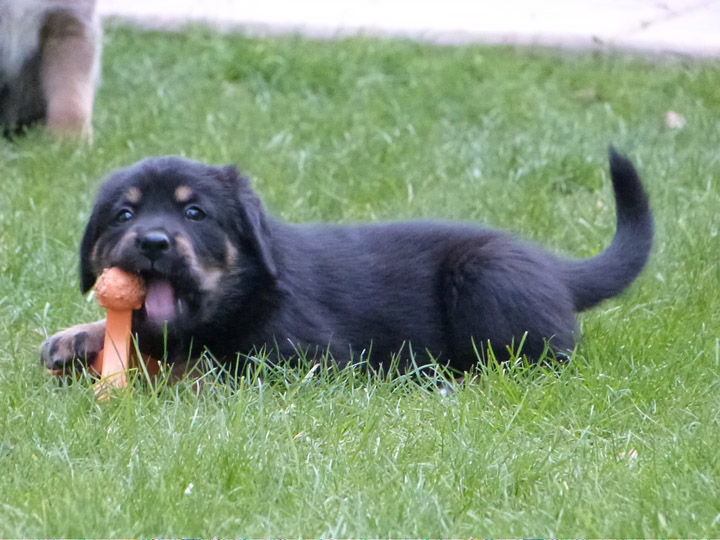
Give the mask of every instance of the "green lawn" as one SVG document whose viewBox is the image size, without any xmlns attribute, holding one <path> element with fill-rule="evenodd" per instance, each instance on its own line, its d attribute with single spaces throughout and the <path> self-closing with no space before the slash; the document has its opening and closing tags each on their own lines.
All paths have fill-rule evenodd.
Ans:
<svg viewBox="0 0 720 540">
<path fill-rule="evenodd" d="M 117 27 L 106 32 L 103 83 L 96 102 L 94 146 L 81 148 L 48 140 L 39 130 L 0 149 L 0 537 L 276 536 L 295 537 L 641 536 L 645 537 L 720 536 L 720 63 L 649 59 L 621 55 L 475 47 L 436 47 L 408 42 L 361 39 L 315 42 L 297 38 L 253 39 L 192 30 L 179 34 L 147 33 Z M 571 364 L 557 369 L 491 366 L 448 395 L 432 390 L 438 379 L 387 379 L 350 371 L 330 376 L 322 371 L 269 369 L 232 387 L 210 381 L 199 397 L 187 383 L 153 390 L 142 386 L 99 405 L 87 382 L 59 387 L 39 366 L 38 348 L 44 337 L 65 326 L 98 318 L 100 309 L 79 294 L 77 251 L 100 179 L 113 169 L 155 154 L 180 154 L 217 164 L 236 163 L 251 176 L 269 209 L 286 220 L 347 222 L 423 218 L 469 220 L 506 228 L 568 254 L 588 257 L 607 246 L 614 231 L 614 212 L 607 170 L 607 146 L 611 143 L 631 156 L 643 175 L 657 218 L 657 241 L 649 267 L 628 293 L 580 317 L 584 340 Z M 670 109 L 687 119 L 684 129 L 669 129 L 663 119 Z"/>
</svg>

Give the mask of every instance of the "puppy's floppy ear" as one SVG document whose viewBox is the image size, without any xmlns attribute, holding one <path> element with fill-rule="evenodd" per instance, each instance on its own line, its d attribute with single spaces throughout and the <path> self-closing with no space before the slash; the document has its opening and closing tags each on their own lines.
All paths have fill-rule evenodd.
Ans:
<svg viewBox="0 0 720 540">
<path fill-rule="evenodd" d="M 241 175 L 235 166 L 226 166 L 221 169 L 226 182 L 230 184 L 234 190 L 238 205 L 238 215 L 236 219 L 236 223 L 242 235 L 247 238 L 255 251 L 264 269 L 271 278 L 275 279 L 277 275 L 277 269 L 272 250 L 272 239 L 267 217 L 260 199 L 252 189 L 248 178 Z"/>
<path fill-rule="evenodd" d="M 96 205 L 86 227 L 80 250 L 80 257 L 81 289 L 83 293 L 86 293 L 92 288 L 96 281 L 98 276 L 94 271 L 91 259 L 94 246 L 99 236 L 99 213 L 97 205 Z"/>
</svg>

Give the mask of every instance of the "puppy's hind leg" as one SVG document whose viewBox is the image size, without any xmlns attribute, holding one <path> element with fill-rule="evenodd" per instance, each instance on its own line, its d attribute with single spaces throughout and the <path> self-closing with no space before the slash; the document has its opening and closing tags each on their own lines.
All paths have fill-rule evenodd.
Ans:
<svg viewBox="0 0 720 540">
<path fill-rule="evenodd" d="M 514 347 L 514 353 L 526 355 L 530 360 L 537 361 L 546 350 L 549 342 L 552 351 L 560 352 L 572 349 L 574 342 L 575 319 L 570 296 L 565 286 L 558 280 L 552 267 L 541 254 L 528 247 L 506 239 L 495 238 L 480 245 L 462 246 L 449 255 L 445 263 L 444 282 L 446 330 L 452 356 L 451 365 L 458 370 L 468 370 L 480 360 L 477 353 L 486 354 L 488 342 L 499 362 L 506 361 L 510 356 L 509 347 Z"/>
<path fill-rule="evenodd" d="M 100 29 L 99 24 L 83 21 L 68 12 L 57 12 L 49 15 L 43 30 L 41 80 L 47 106 L 47 123 L 49 131 L 56 135 L 90 139 L 92 135 L 92 115 L 96 82 L 99 70 Z"/>
</svg>

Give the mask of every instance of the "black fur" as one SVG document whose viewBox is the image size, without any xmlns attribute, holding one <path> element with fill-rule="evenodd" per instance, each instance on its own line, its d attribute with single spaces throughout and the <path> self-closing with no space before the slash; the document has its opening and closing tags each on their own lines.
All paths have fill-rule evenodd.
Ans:
<svg viewBox="0 0 720 540">
<path fill-rule="evenodd" d="M 610 162 L 617 207 L 617 232 L 611 247 L 596 257 L 580 261 L 564 259 L 523 242 L 506 233 L 465 224 L 433 222 L 409 222 L 345 226 L 285 224 L 268 216 L 246 179 L 232 167 L 218 168 L 174 157 L 148 159 L 113 175 L 101 190 L 81 247 L 82 289 L 89 290 L 103 266 L 116 265 L 152 280 L 160 276 L 171 281 L 183 306 L 181 316 L 168 326 L 167 346 L 171 358 L 184 358 L 192 341 L 195 352 L 205 347 L 224 362 L 263 349 L 290 359 L 300 350 L 313 356 L 328 349 L 339 363 L 368 356 L 372 366 L 386 365 L 400 350 L 405 360 L 411 348 L 420 364 L 432 357 L 462 371 L 473 366 L 490 342 L 498 359 L 507 358 L 507 346 L 523 344 L 522 353 L 536 360 L 549 345 L 557 353 L 574 348 L 577 313 L 622 292 L 641 273 L 650 253 L 654 228 L 646 194 L 631 161 L 611 149 Z M 222 269 L 213 289 L 201 291 L 197 275 L 174 247 L 152 264 L 133 241 L 124 249 L 109 253 L 129 233 L 142 236 L 144 231 L 161 229 L 171 238 L 181 234 L 188 238 L 201 267 Z M 165 346 L 162 328 L 150 323 L 141 309 L 133 320 L 143 351 L 160 357 Z M 192 202 L 208 215 L 201 222 L 188 219 L 172 197 L 178 185 L 189 185 L 197 196 Z M 144 194 L 127 223 L 114 219 L 129 204 L 122 196 L 133 185 Z"/>
<path fill-rule="evenodd" d="M 0 122 L 3 137 L 8 138 L 23 132 L 28 127 L 45 120 L 46 112 L 46 104 L 45 97 L 42 92 L 42 86 L 40 73 L 41 59 L 41 52 L 36 52 L 25 62 L 22 74 L 11 81 L 4 73 L 0 72 Z"/>
</svg>

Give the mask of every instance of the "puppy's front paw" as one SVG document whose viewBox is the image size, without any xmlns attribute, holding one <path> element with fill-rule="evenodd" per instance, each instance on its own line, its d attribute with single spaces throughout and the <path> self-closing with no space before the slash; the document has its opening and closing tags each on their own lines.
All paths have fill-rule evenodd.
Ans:
<svg viewBox="0 0 720 540">
<path fill-rule="evenodd" d="M 80 369 L 84 366 L 92 364 L 96 360 L 98 352 L 102 350 L 104 344 L 105 320 L 93 323 L 77 325 L 57 333 L 44 341 L 41 347 L 41 363 L 51 370 L 56 371 L 68 370 L 75 366 Z"/>
</svg>

